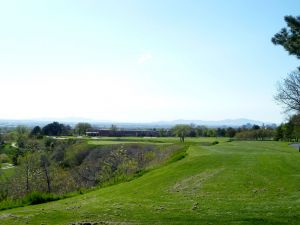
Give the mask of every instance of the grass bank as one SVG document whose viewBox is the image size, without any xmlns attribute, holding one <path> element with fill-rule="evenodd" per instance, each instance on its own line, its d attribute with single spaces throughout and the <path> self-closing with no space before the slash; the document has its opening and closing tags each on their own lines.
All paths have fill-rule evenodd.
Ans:
<svg viewBox="0 0 300 225">
<path fill-rule="evenodd" d="M 86 194 L 49 203 L 4 211 L 0 213 L 0 224 L 68 224 L 85 221 L 92 222 L 135 224 L 195 224 L 234 225 L 239 224 L 243 225 L 258 224 L 264 225 L 299 224 L 300 218 L 300 154 L 286 143 L 269 141 L 263 142 L 234 141 L 230 142 L 223 141 L 215 145 L 201 145 L 202 140 L 191 140 L 186 155 L 178 161 L 171 162 L 160 168 L 153 170 L 134 180 L 94 191 Z"/>
</svg>

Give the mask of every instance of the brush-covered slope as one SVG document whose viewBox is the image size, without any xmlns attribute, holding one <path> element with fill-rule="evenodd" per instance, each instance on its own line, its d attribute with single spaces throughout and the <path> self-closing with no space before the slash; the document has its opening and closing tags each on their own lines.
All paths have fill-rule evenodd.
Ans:
<svg viewBox="0 0 300 225">
<path fill-rule="evenodd" d="M 215 225 L 222 224 L 226 225 L 233 224 L 300 224 L 300 154 L 286 143 L 274 142 L 237 142 L 226 142 L 211 146 L 195 142 L 188 144 L 187 156 L 180 160 L 151 171 L 134 180 L 94 191 L 80 196 L 44 204 L 8 210 L 0 212 L 0 224 L 83 224 L 87 222 L 102 224 L 211 224 Z"/>
</svg>

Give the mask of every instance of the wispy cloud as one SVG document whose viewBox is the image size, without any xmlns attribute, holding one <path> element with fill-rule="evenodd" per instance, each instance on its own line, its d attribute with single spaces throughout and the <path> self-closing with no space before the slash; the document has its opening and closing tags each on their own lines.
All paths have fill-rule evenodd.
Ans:
<svg viewBox="0 0 300 225">
<path fill-rule="evenodd" d="M 150 53 L 145 53 L 139 56 L 141 57 L 138 58 L 138 62 L 139 64 L 143 64 L 152 59 L 153 57 L 154 56 Z"/>
</svg>

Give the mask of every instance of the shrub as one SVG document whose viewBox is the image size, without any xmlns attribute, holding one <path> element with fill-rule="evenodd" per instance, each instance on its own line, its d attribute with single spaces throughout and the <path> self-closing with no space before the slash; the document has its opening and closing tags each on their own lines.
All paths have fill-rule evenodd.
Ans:
<svg viewBox="0 0 300 225">
<path fill-rule="evenodd" d="M 22 202 L 20 200 L 6 199 L 1 201 L 0 202 L 0 210 L 4 210 L 18 207 L 23 206 Z"/>
<path fill-rule="evenodd" d="M 4 154 L 0 154 L 0 163 L 8 163 L 9 162 L 9 158 L 6 154 L 2 153 Z"/>
<path fill-rule="evenodd" d="M 52 201 L 58 200 L 61 198 L 58 196 L 53 194 L 45 193 L 36 192 L 32 192 L 24 197 L 22 201 L 24 205 L 32 205 L 44 203 Z"/>
</svg>

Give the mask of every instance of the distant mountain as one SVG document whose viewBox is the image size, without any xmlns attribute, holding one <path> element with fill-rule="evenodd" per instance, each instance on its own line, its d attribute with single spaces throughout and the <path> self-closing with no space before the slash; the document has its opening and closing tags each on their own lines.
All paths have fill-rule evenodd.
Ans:
<svg viewBox="0 0 300 225">
<path fill-rule="evenodd" d="M 39 118 L 41 119 L 21 120 L 10 120 L 0 119 L 0 127 L 15 127 L 19 125 L 23 125 L 31 127 L 38 125 L 43 126 L 54 121 L 59 121 L 57 122 L 68 124 L 72 126 L 79 122 L 87 122 L 92 124 L 93 126 L 105 128 L 109 128 L 113 124 L 121 128 L 169 128 L 174 126 L 177 124 L 189 124 L 200 125 L 208 127 L 239 127 L 244 125 L 251 126 L 255 124 L 261 126 L 262 124 L 276 126 L 275 123 L 266 122 L 254 120 L 241 118 L 242 119 L 230 119 L 213 121 L 197 120 L 186 120 L 182 119 L 170 121 L 162 121 L 142 123 L 126 122 L 109 121 L 101 120 L 97 120 L 82 118 Z"/>
<path fill-rule="evenodd" d="M 171 127 L 177 124 L 191 124 L 209 127 L 213 128 L 220 127 L 240 127 L 244 125 L 251 126 L 255 124 L 260 126 L 265 125 L 271 126 L 277 125 L 274 123 L 266 122 L 248 119 L 240 118 L 242 119 L 229 119 L 212 121 L 198 120 L 186 120 L 182 119 L 171 121 L 162 121 L 150 123 L 155 127 Z"/>
<path fill-rule="evenodd" d="M 254 125 L 255 124 L 261 126 L 264 124 L 267 125 L 273 125 L 274 123 L 260 121 L 248 119 L 241 118 L 239 119 L 229 119 L 213 121 L 195 120 L 182 120 L 184 119 L 171 121 L 166 121 L 156 122 L 159 124 L 173 125 L 178 124 L 190 124 L 201 125 L 211 127 L 239 127 L 248 124 Z"/>
</svg>

